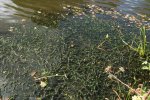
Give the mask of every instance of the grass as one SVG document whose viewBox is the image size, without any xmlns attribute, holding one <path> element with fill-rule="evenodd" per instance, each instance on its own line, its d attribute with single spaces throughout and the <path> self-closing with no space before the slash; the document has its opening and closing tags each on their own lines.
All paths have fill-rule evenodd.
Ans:
<svg viewBox="0 0 150 100">
<path fill-rule="evenodd" d="M 73 18 L 69 17 L 64 21 L 60 22 L 57 29 L 55 28 L 45 28 L 40 26 L 34 25 L 16 26 L 16 30 L 14 31 L 14 35 L 10 36 L 0 36 L 1 69 L 1 74 L 9 80 L 9 81 L 2 90 L 4 95 L 8 92 L 9 96 L 17 94 L 18 98 L 26 99 L 30 97 L 33 97 L 45 100 L 103 100 L 107 98 L 111 100 L 116 100 L 118 97 L 113 90 L 120 94 L 119 95 L 121 99 L 126 98 L 128 94 L 128 89 L 109 79 L 104 71 L 107 66 L 113 66 L 113 70 L 118 77 L 120 79 L 126 83 L 133 85 L 136 78 L 137 82 L 136 87 L 140 83 L 144 83 L 145 81 L 145 86 L 148 86 L 149 75 L 149 71 L 145 70 L 141 70 L 141 61 L 139 61 L 139 57 L 138 53 L 131 49 L 123 43 L 119 36 L 123 37 L 124 41 L 132 42 L 135 35 L 133 32 L 139 32 L 137 28 L 133 26 L 129 27 L 122 21 L 114 21 L 110 20 L 105 17 L 104 19 L 88 17 L 89 16 L 82 16 L 82 18 L 77 17 Z M 123 72 L 118 72 L 118 68 L 122 67 L 126 70 Z M 47 83 L 46 86 L 41 86 L 41 82 Z M 141 43 L 141 48 L 145 49 L 144 45 Z M 33 72 L 37 73 L 34 75 L 29 75 Z M 126 34 L 131 31 L 132 33 Z M 120 28 L 117 28 L 119 24 Z M 20 90 L 22 92 L 20 95 Z M 130 96 L 127 98 L 132 98 Z"/>
<path fill-rule="evenodd" d="M 150 70 L 149 55 L 149 50 L 147 49 L 148 41 L 147 43 L 147 38 L 146 34 L 145 27 L 143 27 L 140 29 L 140 33 L 139 37 L 136 37 L 140 40 L 136 41 L 133 42 L 136 42 L 137 47 L 135 47 L 131 45 L 130 45 L 122 39 L 123 43 L 126 45 L 132 50 L 138 53 L 141 58 L 138 59 L 141 60 L 142 60 L 142 65 L 141 63 L 142 69 L 149 70 Z"/>
<path fill-rule="evenodd" d="M 134 47 L 130 45 L 126 42 L 123 40 L 122 40 L 125 45 L 129 46 L 129 48 L 133 50 L 134 51 L 135 51 L 142 57 L 146 55 L 146 49 L 147 43 L 146 36 L 145 27 L 142 27 L 140 30 L 140 37 L 138 42 L 140 43 L 137 43 L 138 47 Z"/>
</svg>

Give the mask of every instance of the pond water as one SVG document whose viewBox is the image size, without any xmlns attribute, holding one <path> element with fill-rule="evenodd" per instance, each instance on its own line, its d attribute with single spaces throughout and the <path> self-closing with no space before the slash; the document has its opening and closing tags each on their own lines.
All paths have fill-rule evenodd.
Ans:
<svg viewBox="0 0 150 100">
<path fill-rule="evenodd" d="M 96 5 L 109 8 L 113 8 L 123 13 L 127 13 L 137 15 L 135 14 L 140 14 L 148 16 L 150 16 L 150 0 L 70 0 L 72 1 L 68 0 L 44 0 L 46 1 L 40 0 L 0 0 L 0 20 L 1 24 L 4 23 L 15 23 L 19 21 L 19 20 L 23 18 L 27 19 L 35 15 L 35 11 L 36 12 L 39 10 L 45 10 L 51 14 L 51 15 L 61 13 L 61 14 L 64 12 L 63 7 L 66 6 L 77 6 L 77 7 L 90 4 Z M 3 25 L 0 25 L 0 29 L 2 26 Z M 4 29 L 4 24 L 3 27 Z"/>
<path fill-rule="evenodd" d="M 119 32 L 115 29 L 121 29 L 123 33 L 140 32 L 134 24 L 130 22 L 119 17 L 115 20 L 111 20 L 114 17 L 101 14 L 94 14 L 98 16 L 93 18 L 93 15 L 87 16 L 80 16 L 80 10 L 90 10 L 84 6 L 92 5 L 90 6 L 95 8 L 94 4 L 97 7 L 103 8 L 107 10 L 112 10 L 112 8 L 119 12 L 126 15 L 130 14 L 139 16 L 140 15 L 150 17 L 150 0 L 0 0 L 0 47 L 1 45 L 0 52 L 0 89 L 1 95 L 7 96 L 18 95 L 21 97 L 25 96 L 30 97 L 38 95 L 37 91 L 37 87 L 33 78 L 30 74 L 34 71 L 38 73 L 45 72 L 45 70 L 56 70 L 56 72 L 49 74 L 51 75 L 61 73 L 65 73 L 70 75 L 76 75 L 76 73 L 69 72 L 70 69 L 62 70 L 66 68 L 70 67 L 72 71 L 78 71 L 84 75 L 84 73 L 79 71 L 82 65 L 84 69 L 84 65 L 87 72 L 86 66 L 89 70 L 88 76 L 93 76 L 91 72 L 95 73 L 102 76 L 99 76 L 102 81 L 100 84 L 106 84 L 103 82 L 104 76 L 100 74 L 104 72 L 102 68 L 101 71 L 98 71 L 97 66 L 101 68 L 107 65 L 100 62 L 107 62 L 105 63 L 115 62 L 114 65 L 120 65 L 128 63 L 128 61 L 124 61 L 124 59 L 131 59 L 126 56 L 124 50 L 119 51 L 120 57 L 117 52 L 113 53 L 108 49 L 114 47 L 108 43 L 104 47 L 109 54 L 104 55 L 107 52 L 99 52 L 96 47 L 106 34 L 112 35 L 112 39 L 115 41 L 111 41 L 115 48 L 121 40 L 115 38 L 115 34 Z M 79 16 L 68 16 L 65 20 L 64 16 L 71 13 L 75 10 Z M 127 37 L 132 38 L 131 34 L 127 34 Z M 25 100 L 19 98 L 15 100 Z M 95 67 L 94 71 L 92 70 L 93 66 Z M 52 89 L 55 88 L 52 83 Z M 104 91 L 99 90 L 101 94 Z M 135 20 L 133 16 L 131 20 Z M 33 98 L 28 100 L 34 100 Z M 130 76 L 127 72 L 126 74 Z M 105 90 L 102 86 L 101 88 Z M 86 76 L 82 76 L 86 78 Z M 94 79 L 93 77 L 90 79 Z M 47 27 L 52 26 L 54 27 Z"/>
</svg>

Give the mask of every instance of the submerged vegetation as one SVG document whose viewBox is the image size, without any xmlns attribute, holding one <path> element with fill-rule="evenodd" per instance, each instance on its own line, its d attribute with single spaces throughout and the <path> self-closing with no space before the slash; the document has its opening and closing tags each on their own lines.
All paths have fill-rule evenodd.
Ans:
<svg viewBox="0 0 150 100">
<path fill-rule="evenodd" d="M 0 36 L 1 62 L 2 66 L 1 75 L 5 76 L 9 81 L 2 90 L 2 94 L 6 96 L 15 95 L 16 99 L 36 98 L 40 100 L 83 100 L 105 100 L 103 99 L 117 100 L 119 94 L 120 99 L 130 100 L 133 95 L 128 92 L 128 88 L 125 87 L 117 82 L 108 79 L 108 74 L 104 71 L 108 66 L 112 66 L 113 70 L 114 71 L 110 70 L 111 73 L 115 75 L 120 79 L 132 87 L 136 87 L 140 84 L 144 84 L 149 90 L 149 70 L 141 70 L 141 64 L 143 60 L 149 62 L 149 50 L 145 36 L 146 36 L 144 28 L 141 31 L 142 35 L 141 35 L 140 41 L 134 40 L 136 35 L 134 32 L 138 32 L 139 34 L 139 29 L 134 26 L 126 26 L 126 24 L 120 21 L 113 21 L 106 18 L 102 19 L 94 17 L 84 16 L 80 17 L 68 17 L 65 21 L 60 23 L 57 29 L 50 28 L 34 25 L 30 25 L 16 26 L 11 36 Z M 138 49 L 139 50 L 143 49 L 142 54 L 141 51 L 133 50 L 132 48 L 137 49 L 123 41 L 122 40 L 134 43 L 140 42 Z M 19 94 L 21 90 L 24 94 Z M 125 33 L 130 31 L 130 34 Z M 143 57 L 141 62 L 141 57 Z"/>
<path fill-rule="evenodd" d="M 30 23 L 22 25 L 12 25 L 15 27 L 11 27 L 11 34 L 7 35 L 0 35 L 0 61 L 1 67 L 0 74 L 3 80 L 8 80 L 2 84 L 1 93 L 4 98 L 12 96 L 11 98 L 15 100 L 37 99 L 38 100 L 132 100 L 149 100 L 150 78 L 150 47 L 149 42 L 146 36 L 150 33 L 143 26 L 140 30 L 135 23 L 131 23 L 127 20 L 122 19 L 122 17 L 118 17 L 114 20 L 111 19 L 115 16 L 108 16 L 107 13 L 115 14 L 113 11 L 107 12 L 102 9 L 94 9 L 95 6 L 90 6 L 91 8 L 82 9 L 76 8 L 79 11 L 75 13 L 74 8 L 68 7 L 70 12 L 61 20 L 59 17 L 49 17 L 42 23 L 40 22 L 46 14 L 43 10 L 43 15 L 39 12 L 39 17 L 32 18 L 32 20 L 46 26 L 40 26 Z M 92 8 L 95 12 L 91 14 L 89 12 Z M 88 12 L 81 14 L 82 10 L 86 10 Z M 104 14 L 96 14 L 100 12 Z M 120 15 L 116 11 L 116 15 Z M 138 99 L 142 97 L 145 99 Z"/>
</svg>

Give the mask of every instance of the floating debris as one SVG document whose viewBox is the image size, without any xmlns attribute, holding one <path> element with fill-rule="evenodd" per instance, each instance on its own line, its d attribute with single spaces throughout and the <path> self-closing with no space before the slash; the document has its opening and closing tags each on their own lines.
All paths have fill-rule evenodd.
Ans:
<svg viewBox="0 0 150 100">
<path fill-rule="evenodd" d="M 135 23 L 137 26 L 139 28 L 144 25 L 144 27 L 145 25 L 147 30 L 149 30 L 150 29 L 150 25 L 146 25 L 146 23 L 149 23 L 150 18 L 146 18 L 148 17 L 146 15 L 138 14 L 137 15 L 137 16 L 129 14 L 124 14 L 116 10 L 114 9 L 116 8 L 112 8 L 110 9 L 106 8 L 91 4 L 91 5 L 89 4 L 84 7 L 80 7 L 82 8 L 79 7 L 73 6 L 68 5 L 63 7 L 64 10 L 66 10 L 66 12 L 70 12 L 71 13 L 75 16 L 80 16 L 90 14 L 93 16 L 91 17 L 96 17 L 96 14 L 104 14 L 110 16 L 115 19 L 120 18 L 127 20 L 131 21 L 129 22 L 131 23 Z M 68 13 L 65 15 L 69 15 Z M 130 26 L 132 25 L 127 25 Z"/>
</svg>

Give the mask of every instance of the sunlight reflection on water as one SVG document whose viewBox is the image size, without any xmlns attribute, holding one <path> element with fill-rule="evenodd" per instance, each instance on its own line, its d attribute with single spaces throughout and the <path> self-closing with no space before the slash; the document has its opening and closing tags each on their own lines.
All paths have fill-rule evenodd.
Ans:
<svg viewBox="0 0 150 100">
<path fill-rule="evenodd" d="M 145 14 L 149 16 L 150 14 L 150 2 L 147 0 L 112 0 L 114 1 L 110 0 L 89 0 L 85 1 L 85 0 L 80 1 L 80 0 L 73 1 L 63 0 L 60 2 L 53 0 L 50 1 L 48 0 L 44 2 L 40 0 L 37 1 L 33 0 L 22 0 L 24 1 L 16 0 L 0 0 L 0 20 L 2 20 L 6 19 L 6 21 L 10 23 L 14 23 L 16 21 L 11 19 L 18 19 L 18 17 L 31 17 L 33 12 L 39 9 L 45 9 L 49 11 L 49 12 L 56 13 L 60 13 L 58 12 L 62 11 L 63 5 L 68 5 L 72 4 L 79 5 L 87 3 L 94 4 L 110 8 L 114 8 L 123 12 L 128 13 L 135 14 L 139 13 L 141 14 Z"/>
</svg>

